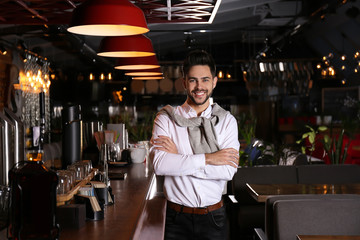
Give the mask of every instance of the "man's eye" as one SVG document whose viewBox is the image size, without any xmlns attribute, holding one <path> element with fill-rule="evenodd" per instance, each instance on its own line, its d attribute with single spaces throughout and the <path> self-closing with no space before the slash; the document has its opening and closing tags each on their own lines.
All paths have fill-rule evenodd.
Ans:
<svg viewBox="0 0 360 240">
<path fill-rule="evenodd" d="M 190 79 L 189 82 L 192 83 L 196 81 L 194 79 Z"/>
</svg>

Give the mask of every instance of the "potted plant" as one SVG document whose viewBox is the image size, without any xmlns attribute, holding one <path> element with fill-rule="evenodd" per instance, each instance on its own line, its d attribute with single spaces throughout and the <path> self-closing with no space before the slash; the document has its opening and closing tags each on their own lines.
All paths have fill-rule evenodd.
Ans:
<svg viewBox="0 0 360 240">
<path fill-rule="evenodd" d="M 310 155 L 309 162 L 311 165 L 311 160 L 312 154 L 315 150 L 315 147 L 318 140 L 319 142 L 319 138 L 318 136 L 319 132 L 322 132 L 327 130 L 327 127 L 325 126 L 320 126 L 317 128 L 316 129 L 308 125 L 304 126 L 309 129 L 309 131 L 303 134 L 301 139 L 295 142 L 298 144 L 304 143 L 303 144 L 301 147 L 301 150 L 303 154 L 306 154 L 308 149 L 309 153 L 310 151 L 309 157 Z M 306 144 L 306 139 L 308 142 L 308 144 Z"/>
<path fill-rule="evenodd" d="M 252 142 L 255 137 L 255 132 L 257 121 L 256 117 L 251 114 L 247 113 L 241 113 L 239 117 L 237 118 L 238 126 L 238 133 L 240 141 L 240 149 L 239 153 L 240 157 L 239 165 L 242 166 L 250 166 L 253 164 L 252 163 L 249 159 L 249 153 L 245 151 L 245 150 L 251 146 Z"/>
<path fill-rule="evenodd" d="M 332 164 L 344 164 L 347 156 L 347 152 L 349 144 L 350 143 L 345 144 L 344 148 L 342 147 L 343 145 L 343 139 L 345 131 L 346 130 L 342 129 L 338 138 L 337 140 L 336 137 L 331 138 L 327 135 L 325 135 L 323 140 L 322 140 L 324 148 Z"/>
<path fill-rule="evenodd" d="M 154 113 L 149 112 L 144 114 L 144 118 L 141 120 L 139 120 L 135 123 L 131 123 L 127 117 L 127 120 L 129 121 L 125 121 L 126 129 L 128 129 L 129 137 L 129 141 L 135 143 L 136 143 L 140 141 L 145 141 L 150 140 L 152 133 L 153 122 L 156 114 Z"/>
</svg>

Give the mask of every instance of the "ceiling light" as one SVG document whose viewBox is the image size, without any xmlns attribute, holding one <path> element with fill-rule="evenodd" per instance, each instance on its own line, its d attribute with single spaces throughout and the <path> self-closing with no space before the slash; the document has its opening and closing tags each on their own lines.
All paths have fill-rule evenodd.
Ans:
<svg viewBox="0 0 360 240">
<path fill-rule="evenodd" d="M 162 73 L 152 72 L 127 72 L 129 73 L 125 73 L 125 75 L 130 76 L 155 76 L 162 75 Z"/>
<path fill-rule="evenodd" d="M 127 0 L 87 0 L 74 10 L 71 24 L 67 31 L 77 34 L 99 36 L 124 36 L 142 34 L 148 32 L 149 30 L 142 10 Z"/>
<path fill-rule="evenodd" d="M 161 72 L 160 68 L 156 68 L 154 69 L 138 70 L 130 71 L 126 72 L 125 75 L 130 76 L 156 76 L 163 75 L 162 70 Z"/>
<path fill-rule="evenodd" d="M 132 80 L 160 80 L 164 78 L 165 77 L 159 76 L 143 76 L 141 77 L 133 77 Z"/>
<path fill-rule="evenodd" d="M 7 50 L 6 49 L 4 46 L 0 45 L 0 54 L 2 55 L 6 55 L 7 54 Z"/>
<path fill-rule="evenodd" d="M 122 58 L 118 58 L 115 68 L 115 69 L 126 70 L 141 70 L 159 68 L 160 66 L 157 60 L 156 56 L 151 56 L 147 57 L 140 57 Z"/>
<path fill-rule="evenodd" d="M 119 36 L 107 37 L 103 38 L 100 44 L 100 49 L 98 55 L 105 57 L 142 57 L 155 55 L 153 47 L 150 39 L 143 35 L 135 35 L 133 36 Z"/>
</svg>

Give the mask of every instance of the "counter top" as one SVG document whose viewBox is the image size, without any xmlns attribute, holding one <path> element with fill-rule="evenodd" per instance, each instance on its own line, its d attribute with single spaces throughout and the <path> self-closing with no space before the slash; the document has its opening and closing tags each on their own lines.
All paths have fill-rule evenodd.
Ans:
<svg viewBox="0 0 360 240">
<path fill-rule="evenodd" d="M 109 172 L 124 172 L 127 174 L 124 180 L 111 180 L 110 182 L 115 202 L 113 205 L 105 206 L 104 215 L 104 219 L 96 221 L 87 221 L 84 227 L 77 229 L 65 229 L 60 232 L 60 240 L 70 240 L 74 239 L 79 240 L 118 239 L 162 239 L 164 231 L 166 201 L 162 194 L 156 192 L 156 179 L 152 167 L 145 163 L 134 164 L 124 167 L 109 168 Z"/>
</svg>

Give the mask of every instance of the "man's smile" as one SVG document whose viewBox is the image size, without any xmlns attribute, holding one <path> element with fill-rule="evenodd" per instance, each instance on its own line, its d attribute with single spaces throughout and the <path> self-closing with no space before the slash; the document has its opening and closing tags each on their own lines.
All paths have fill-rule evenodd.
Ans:
<svg viewBox="0 0 360 240">
<path fill-rule="evenodd" d="M 201 97 L 205 95 L 206 95 L 207 91 L 205 90 L 195 90 L 197 91 L 193 91 L 193 95 L 194 93 L 196 97 Z"/>
</svg>

